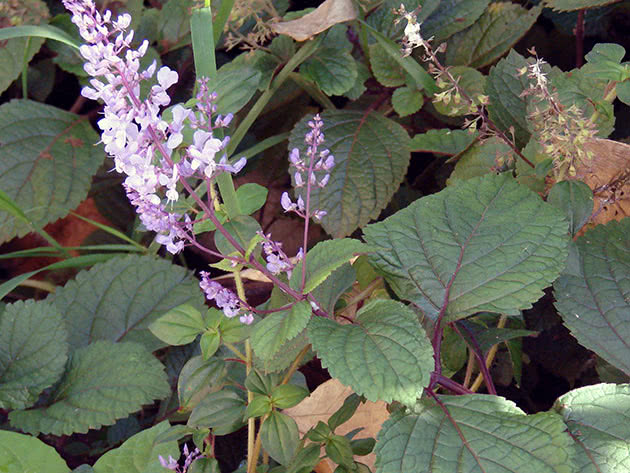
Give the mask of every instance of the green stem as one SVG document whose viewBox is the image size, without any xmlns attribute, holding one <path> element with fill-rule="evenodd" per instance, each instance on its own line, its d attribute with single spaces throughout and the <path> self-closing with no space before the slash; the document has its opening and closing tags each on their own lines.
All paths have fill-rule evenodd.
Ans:
<svg viewBox="0 0 630 473">
<path fill-rule="evenodd" d="M 214 34 L 214 41 L 215 45 L 218 44 L 220 38 L 235 2 L 235 0 L 222 0 L 217 11 L 214 22 L 213 26 Z M 209 0 L 206 0 L 208 8 L 209 6 Z"/>
</svg>

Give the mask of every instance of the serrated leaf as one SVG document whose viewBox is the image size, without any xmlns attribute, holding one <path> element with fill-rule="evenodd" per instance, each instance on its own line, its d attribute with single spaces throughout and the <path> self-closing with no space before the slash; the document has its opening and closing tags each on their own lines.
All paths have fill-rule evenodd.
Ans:
<svg viewBox="0 0 630 473">
<path fill-rule="evenodd" d="M 576 241 L 579 253 L 578 267 L 573 271 L 564 273 L 554 285 L 554 293 L 556 300 L 556 307 L 573 336 L 583 345 L 629 375 L 630 372 L 630 219 L 626 218 L 619 222 L 613 221 L 605 225 L 598 225 Z"/>
<path fill-rule="evenodd" d="M 421 134 L 417 134 L 411 139 L 410 148 L 413 152 L 428 152 L 440 155 L 455 155 L 460 153 L 466 149 L 478 137 L 478 133 L 471 133 L 467 130 L 433 129 Z"/>
<path fill-rule="evenodd" d="M 65 375 L 51 396 L 49 405 L 34 409 L 10 412 L 9 419 L 13 426 L 29 433 L 49 433 L 53 435 L 69 435 L 73 433 L 85 433 L 90 429 L 97 429 L 105 425 L 111 425 L 118 419 L 126 416 L 140 409 L 144 405 L 167 396 L 170 392 L 162 364 L 141 345 L 136 343 L 112 343 L 108 341 L 99 341 L 77 350 L 73 353 Z"/>
<path fill-rule="evenodd" d="M 269 359 L 265 360 L 261 360 L 256 355 L 255 362 L 255 366 L 260 368 L 267 372 L 277 373 L 282 371 L 289 367 L 299 354 L 304 349 L 309 345 L 309 341 L 306 335 L 306 328 L 295 337 L 280 346 L 276 354 Z M 310 348 L 302 358 L 301 365 L 306 363 L 312 359 L 314 355 Z"/>
<path fill-rule="evenodd" d="M 357 277 L 357 272 L 352 264 L 346 263 L 336 270 L 320 285 L 311 293 L 319 305 L 321 309 L 330 314 L 334 313 L 335 306 L 341 295 L 353 285 Z"/>
<path fill-rule="evenodd" d="M 162 341 L 170 345 L 184 345 L 192 342 L 205 328 L 205 324 L 200 311 L 196 308 L 187 304 L 183 304 L 170 310 L 149 325 L 149 330 Z"/>
<path fill-rule="evenodd" d="M 570 180 L 556 183 L 549 192 L 547 202 L 561 210 L 564 214 L 569 223 L 569 232 L 574 237 L 578 232 L 590 218 L 593 211 L 593 193 L 589 186 L 580 181 Z"/>
<path fill-rule="evenodd" d="M 392 106 L 401 118 L 412 114 L 418 111 L 423 106 L 424 98 L 422 92 L 417 89 L 413 89 L 405 86 L 396 89 L 392 96 Z"/>
<path fill-rule="evenodd" d="M 545 0 L 545 6 L 553 9 L 556 11 L 571 11 L 599 7 L 610 4 L 618 2 L 620 0 Z"/>
<path fill-rule="evenodd" d="M 363 307 L 358 313 L 354 324 L 342 325 L 332 320 L 320 317 L 313 318 L 308 328 L 308 336 L 324 367 L 328 368 L 332 376 L 344 384 L 351 386 L 357 394 L 363 395 L 369 400 L 399 401 L 408 404 L 413 404 L 428 384 L 433 366 L 433 350 L 416 314 L 403 304 L 392 300 L 375 300 Z"/>
<path fill-rule="evenodd" d="M 509 50 L 535 23 L 542 10 L 542 6 L 536 6 L 528 10 L 519 5 L 508 2 L 496 2 L 490 4 L 478 20 L 470 27 L 454 35 L 449 42 L 449 46 L 446 52 L 445 62 L 450 65 L 464 65 L 476 68 L 480 68 L 491 64 Z"/>
<path fill-rule="evenodd" d="M 97 460 L 93 467 L 94 473 L 151 473 L 163 470 L 159 460 L 160 455 L 167 461 L 170 455 L 174 458 L 179 458 L 180 453 L 177 441 L 158 442 L 158 437 L 170 428 L 168 421 L 164 421 L 148 429 L 141 431 L 125 441 L 121 446 L 105 453 Z"/>
<path fill-rule="evenodd" d="M 6 41 L 0 49 L 0 93 L 4 92 L 11 84 L 13 81 L 19 77 L 25 64 L 28 64 L 41 47 L 45 40 L 42 38 L 16 38 Z"/>
<path fill-rule="evenodd" d="M 440 400 L 449 414 L 448 418 L 442 407 L 431 401 L 423 401 L 417 405 L 413 414 L 395 413 L 383 426 L 376 445 L 377 462 L 376 473 L 404 472 L 409 473 L 432 473 L 458 471 L 493 473 L 515 472 L 522 473 L 574 473 L 572 466 L 573 444 L 562 419 L 558 414 L 547 412 L 527 416 L 511 402 L 497 396 L 483 395 L 464 395 L 460 396 L 439 396 Z"/>
<path fill-rule="evenodd" d="M 217 78 L 213 91 L 217 93 L 217 112 L 221 114 L 236 113 L 245 106 L 257 91 L 262 77 L 262 74 L 254 68 L 244 65 L 229 63 L 220 68 L 217 72 Z"/>
<path fill-rule="evenodd" d="M 327 147 L 335 157 L 336 165 L 332 170 L 329 182 L 323 189 L 318 187 L 312 188 L 311 201 L 312 208 L 317 208 L 328 212 L 322 220 L 322 225 L 327 233 L 337 238 L 349 235 L 357 228 L 366 224 L 369 220 L 377 217 L 398 188 L 406 172 L 410 158 L 408 134 L 402 126 L 374 111 L 330 110 L 321 114 L 324 125 L 322 130 L 326 140 L 322 147 Z M 307 116 L 297 124 L 290 134 L 289 149 L 298 148 L 302 156 L 306 156 L 305 134 L 310 130 L 307 125 L 313 116 Z"/>
<path fill-rule="evenodd" d="M 282 465 L 289 464 L 298 446 L 299 438 L 298 427 L 294 420 L 290 417 L 274 410 L 263 423 L 260 432 L 263 448 L 267 451 L 272 458 Z"/>
<path fill-rule="evenodd" d="M 149 256 L 130 255 L 113 258 L 107 262 L 95 265 L 90 270 L 80 272 L 75 279 L 69 282 L 48 299 L 55 308 L 65 315 L 66 325 L 69 329 L 69 343 L 72 348 L 82 347 L 95 340 L 128 341 L 143 343 L 151 352 L 166 345 L 149 332 L 149 325 L 164 313 L 185 303 L 199 308 L 203 307 L 203 297 L 197 282 L 188 271 L 165 260 Z"/>
<path fill-rule="evenodd" d="M 372 72 L 379 83 L 387 87 L 397 87 L 403 85 L 405 82 L 405 72 L 401 65 L 389 54 L 385 50 L 379 43 L 369 45 L 370 61 Z"/>
<path fill-rule="evenodd" d="M 225 435 L 235 431 L 244 425 L 243 417 L 246 409 L 245 401 L 234 391 L 229 389 L 225 389 L 208 395 L 195 407 L 188 421 L 188 425 L 192 427 L 200 427 L 211 428 L 214 435 Z"/>
<path fill-rule="evenodd" d="M 335 270 L 350 260 L 357 254 L 370 252 L 371 248 L 358 240 L 349 238 L 326 240 L 318 243 L 306 253 L 306 269 L 304 291 L 305 295 L 309 293 L 325 281 L 331 274 Z M 290 284 L 291 288 L 299 290 L 301 285 L 303 260 L 293 269 Z"/>
<path fill-rule="evenodd" d="M 296 304 L 290 309 L 285 311 L 272 313 L 263 319 L 254 326 L 253 332 L 251 338 L 251 344 L 254 351 L 258 357 L 265 361 L 271 359 L 276 355 L 283 344 L 297 336 L 307 325 L 311 317 L 312 309 L 310 305 L 307 301 L 301 301 Z"/>
<path fill-rule="evenodd" d="M 364 231 L 366 242 L 381 248 L 370 258 L 398 296 L 414 303 L 426 315 L 435 320 L 442 310 L 446 321 L 453 321 L 481 311 L 512 314 L 529 307 L 544 294 L 542 290 L 556 278 L 564 266 L 568 252 L 567 224 L 558 210 L 542 201 L 539 196 L 517 183 L 508 174 L 483 176 L 458 183 L 436 194 L 422 198 L 382 222 L 367 226 Z"/>
<path fill-rule="evenodd" d="M 491 0 L 441 0 L 437 7 L 422 24 L 421 29 L 424 38 L 434 37 L 433 43 L 438 45 L 454 34 L 472 25 L 483 13 L 486 8 L 489 4 Z"/>
<path fill-rule="evenodd" d="M 37 400 L 41 392 L 55 383 L 62 375 L 67 359 L 68 345 L 66 341 L 67 335 L 62 315 L 47 303 L 30 300 L 26 302 L 19 301 L 5 306 L 0 312 L 0 409 L 22 409 L 32 406 Z"/>
<path fill-rule="evenodd" d="M 40 472 L 53 473 L 68 473 L 70 470 L 64 461 L 53 447 L 46 444 L 37 438 L 15 432 L 0 430 L 0 471 L 4 473 L 36 473 Z"/>
<path fill-rule="evenodd" d="M 328 95 L 342 95 L 348 91 L 353 87 L 358 76 L 356 62 L 349 51 L 339 51 L 339 49 L 331 47 L 325 47 L 320 49 L 305 61 L 300 68 L 301 74 L 317 83 L 321 90 Z"/>
<path fill-rule="evenodd" d="M 627 79 L 630 73 L 627 63 L 623 65 L 620 64 L 625 56 L 625 48 L 619 44 L 613 43 L 600 43 L 595 45 L 591 51 L 584 56 L 588 62 L 580 69 L 585 73 L 593 76 L 598 79 L 603 79 L 621 82 Z"/>
<path fill-rule="evenodd" d="M 85 198 L 93 176 L 104 159 L 103 150 L 93 145 L 100 139 L 86 118 L 47 105 L 26 100 L 13 100 L 0 106 L 0 187 L 28 216 L 35 225 L 43 226 L 64 216 Z M 0 211 L 0 242 L 7 241 L 16 236 L 22 236 L 32 230 L 29 226 Z"/>
<path fill-rule="evenodd" d="M 623 471 L 630 471 L 630 431 L 628 427 L 630 420 L 630 385 L 599 384 L 584 387 L 573 390 L 560 397 L 554 405 L 555 410 L 562 416 L 575 440 L 578 453 L 575 460 L 576 467 L 574 471 L 582 473 L 615 473 Z"/>
<path fill-rule="evenodd" d="M 498 62 L 490 71 L 486 84 L 486 93 L 489 97 L 488 114 L 498 127 L 507 133 L 513 126 L 516 145 L 520 148 L 524 147 L 529 140 L 530 135 L 527 120 L 527 99 L 519 95 L 529 86 L 526 75 L 518 76 L 517 71 L 529 65 L 524 57 L 511 49 L 508 56 Z"/>
<path fill-rule="evenodd" d="M 502 167 L 499 164 L 507 162 L 512 155 L 512 151 L 510 147 L 498 138 L 493 136 L 483 141 L 478 142 L 471 146 L 464 152 L 460 156 L 454 169 L 447 181 L 448 186 L 456 183 L 456 182 L 486 175 L 495 172 L 494 169 Z"/>
</svg>

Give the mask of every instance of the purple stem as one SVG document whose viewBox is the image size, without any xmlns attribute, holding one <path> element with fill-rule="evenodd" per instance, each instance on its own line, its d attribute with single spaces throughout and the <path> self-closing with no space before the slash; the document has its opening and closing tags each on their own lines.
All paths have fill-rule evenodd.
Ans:
<svg viewBox="0 0 630 473">
<path fill-rule="evenodd" d="M 469 336 L 470 341 L 469 345 L 478 362 L 480 370 L 482 374 L 489 394 L 497 395 L 497 393 L 492 378 L 486 365 L 486 362 L 482 351 L 474 335 L 464 324 L 460 326 L 466 331 Z M 458 324 L 455 323 L 450 326 L 463 338 L 464 338 L 460 332 Z"/>
</svg>

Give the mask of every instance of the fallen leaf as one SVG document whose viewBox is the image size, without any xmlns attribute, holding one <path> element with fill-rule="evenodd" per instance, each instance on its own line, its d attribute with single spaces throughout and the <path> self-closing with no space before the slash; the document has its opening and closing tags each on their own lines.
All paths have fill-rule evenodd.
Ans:
<svg viewBox="0 0 630 473">
<path fill-rule="evenodd" d="M 343 404 L 346 398 L 353 393 L 352 389 L 342 384 L 337 379 L 332 379 L 323 383 L 312 392 L 310 396 L 294 407 L 282 411 L 291 417 L 297 422 L 299 433 L 303 435 L 320 421 L 327 422 L 331 415 L 335 413 Z M 339 435 L 344 435 L 358 428 L 363 428 L 353 439 L 370 438 L 376 438 L 384 421 L 390 418 L 386 403 L 382 401 L 374 402 L 367 401 L 360 405 L 352 418 L 337 428 L 334 432 Z M 365 456 L 355 457 L 355 460 L 365 464 L 373 469 L 376 458 L 375 453 Z M 333 468 L 333 464 L 329 459 L 325 459 Z"/>
<path fill-rule="evenodd" d="M 352 0 L 327 0 L 315 10 L 298 19 L 285 22 L 279 22 L 271 24 L 271 28 L 274 33 L 287 35 L 298 41 L 305 41 L 326 30 L 336 24 L 356 19 L 357 13 L 354 4 Z"/>
<path fill-rule="evenodd" d="M 594 192 L 594 213 L 589 223 L 589 227 L 630 216 L 630 145 L 607 139 L 594 139 L 586 144 L 586 150 L 592 153 L 592 157 L 589 163 L 583 163 L 576 167 L 576 174 L 575 178 L 584 181 Z"/>
</svg>

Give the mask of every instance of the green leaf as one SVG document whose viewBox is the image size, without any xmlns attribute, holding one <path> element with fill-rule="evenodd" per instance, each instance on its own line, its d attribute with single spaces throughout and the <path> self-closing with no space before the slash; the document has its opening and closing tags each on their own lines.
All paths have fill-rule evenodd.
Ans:
<svg viewBox="0 0 630 473">
<path fill-rule="evenodd" d="M 570 180 L 556 183 L 549 192 L 547 202 L 561 210 L 564 214 L 569 223 L 569 232 L 574 237 L 578 232 L 590 218 L 593 211 L 593 193 L 589 186 L 581 181 Z"/>
<path fill-rule="evenodd" d="M 491 68 L 486 84 L 486 93 L 489 97 L 488 113 L 490 117 L 500 129 L 507 133 L 513 126 L 516 145 L 520 148 L 524 147 L 529 140 L 530 135 L 527 120 L 527 101 L 525 97 L 521 97 L 521 93 L 528 87 L 528 80 L 526 75 L 518 76 L 517 71 L 528 66 L 526 59 L 512 49 L 507 56 Z"/>
<path fill-rule="evenodd" d="M 441 0 L 437 7 L 421 25 L 421 34 L 426 39 L 434 36 L 433 43 L 438 45 L 454 34 L 465 29 L 477 21 L 491 1 L 489 0 Z"/>
<path fill-rule="evenodd" d="M 252 217 L 245 215 L 240 215 L 226 222 L 224 225 L 225 230 L 232 235 L 236 241 L 240 244 L 243 249 L 247 249 L 251 240 L 256 237 L 257 233 L 262 230 L 259 223 Z M 221 232 L 216 231 L 214 237 L 215 244 L 219 252 L 224 255 L 228 255 L 236 251 L 234 247 L 225 237 Z"/>
<path fill-rule="evenodd" d="M 260 395 L 255 395 L 252 400 L 248 405 L 245 412 L 245 418 L 249 419 L 253 417 L 261 417 L 268 414 L 272 411 L 272 406 L 270 398 L 268 396 Z"/>
<path fill-rule="evenodd" d="M 381 248 L 370 258 L 397 295 L 416 304 L 423 313 L 435 321 L 441 311 L 448 323 L 481 311 L 512 314 L 529 307 L 544 294 L 542 290 L 556 278 L 564 266 L 568 252 L 567 224 L 558 210 L 542 201 L 539 196 L 517 183 L 508 174 L 483 176 L 458 183 L 436 194 L 422 198 L 382 222 L 367 226 L 364 231 L 367 243 Z"/>
<path fill-rule="evenodd" d="M 207 361 L 214 355 L 219 348 L 221 343 L 221 337 L 218 331 L 207 331 L 201 336 L 200 341 L 200 347 L 202 354 L 202 358 Z"/>
<path fill-rule="evenodd" d="M 262 75 L 259 71 L 251 67 L 238 64 L 228 63 L 220 68 L 217 72 L 216 84 L 213 90 L 217 93 L 217 112 L 224 115 L 230 113 L 235 114 L 245 106 L 257 91 Z"/>
<path fill-rule="evenodd" d="M 460 181 L 462 181 L 496 172 L 495 169 L 502 167 L 501 164 L 509 161 L 512 156 L 512 151 L 510 147 L 497 137 L 493 136 L 485 140 L 477 142 L 461 154 L 453 171 L 447 181 L 448 186 Z"/>
<path fill-rule="evenodd" d="M 394 109 L 400 117 L 404 117 L 413 114 L 422 108 L 424 102 L 424 98 L 422 92 L 416 89 L 413 89 L 405 86 L 396 89 L 392 96 L 392 105 Z"/>
<path fill-rule="evenodd" d="M 329 182 L 324 189 L 317 187 L 311 191 L 311 207 L 328 211 L 321 224 L 328 233 L 336 238 L 347 236 L 370 220 L 378 217 L 382 209 L 387 205 L 403 179 L 410 161 L 409 137 L 402 126 L 374 111 L 331 110 L 321 113 L 324 124 L 322 131 L 327 139 L 322 147 L 328 148 L 335 157 L 336 165 L 332 170 Z M 302 156 L 306 156 L 306 145 L 303 138 L 310 129 L 307 124 L 313 117 L 308 115 L 296 125 L 292 131 L 289 142 L 289 149 L 298 148 Z"/>
<path fill-rule="evenodd" d="M 37 438 L 15 432 L 0 430 L 0 471 L 4 473 L 37 473 L 41 472 L 52 473 L 68 473 L 70 470 L 54 448 L 46 444 Z"/>
<path fill-rule="evenodd" d="M 104 154 L 100 147 L 93 145 L 100 139 L 86 118 L 47 105 L 25 100 L 13 100 L 0 106 L 0 188 L 24 210 L 35 225 L 42 226 L 63 217 L 86 197 L 93 176 L 104 159 Z M 16 236 L 23 236 L 33 229 L 0 211 L 0 241 L 7 241 Z"/>
<path fill-rule="evenodd" d="M 374 43 L 369 46 L 369 56 L 372 72 L 379 83 L 387 87 L 397 87 L 405 84 L 405 72 L 402 66 L 378 43 Z M 397 52 L 400 56 L 400 51 Z"/>
<path fill-rule="evenodd" d="M 279 409 L 286 409 L 294 406 L 298 404 L 309 395 L 309 391 L 306 389 L 300 386 L 289 384 L 283 384 L 275 387 L 272 392 L 271 399 L 273 406 Z"/>
<path fill-rule="evenodd" d="M 163 470 L 159 460 L 160 455 L 166 460 L 171 456 L 177 459 L 180 454 L 178 443 L 174 440 L 166 442 L 158 442 L 158 437 L 170 428 L 168 421 L 164 421 L 148 429 L 141 431 L 127 440 L 119 447 L 104 453 L 93 466 L 94 473 L 151 473 Z"/>
<path fill-rule="evenodd" d="M 299 434 L 296 422 L 289 416 L 276 411 L 273 411 L 265 421 L 263 422 L 260 433 L 263 447 L 273 459 L 282 465 L 288 465 L 296 451 L 299 440 Z"/>
<path fill-rule="evenodd" d="M 331 47 L 323 47 L 314 54 L 301 65 L 300 69 L 300 73 L 309 79 L 315 81 L 324 93 L 328 95 L 342 95 L 348 91 L 353 87 L 358 76 L 358 72 L 356 62 L 349 51 L 339 51 L 339 49 Z"/>
<path fill-rule="evenodd" d="M 336 270 L 320 285 L 312 292 L 314 298 L 320 306 L 322 310 L 329 314 L 333 314 L 335 309 L 336 304 L 342 294 L 346 292 L 355 283 L 357 276 L 357 272 L 350 263 L 346 263 Z"/>
<path fill-rule="evenodd" d="M 615 473 L 623 471 L 630 471 L 630 431 L 628 427 L 630 420 L 630 385 L 598 384 L 573 390 L 559 398 L 554 405 L 555 410 L 561 415 L 575 440 L 578 453 L 576 457 L 576 471 L 583 473 Z"/>
<path fill-rule="evenodd" d="M 626 80 L 625 82 L 620 83 L 616 85 L 617 98 L 626 105 L 630 105 L 630 81 Z"/>
<path fill-rule="evenodd" d="M 599 7 L 617 2 L 619 0 L 545 0 L 545 6 L 553 9 L 556 11 L 564 11 L 562 12 L 579 10 L 583 9 Z"/>
<path fill-rule="evenodd" d="M 331 274 L 335 270 L 353 258 L 356 254 L 363 253 L 367 253 L 371 250 L 369 246 L 355 239 L 347 238 L 327 240 L 318 243 L 306 253 L 306 273 L 304 290 L 305 295 L 309 293 L 325 281 Z M 299 290 L 301 285 L 302 271 L 303 260 L 293 269 L 290 281 L 290 285 L 294 290 Z"/>
<path fill-rule="evenodd" d="M 463 395 L 459 396 L 440 396 L 443 407 L 429 401 L 423 401 L 416 406 L 414 414 L 406 415 L 399 411 L 383 424 L 375 450 L 377 456 L 376 473 L 403 471 L 407 473 L 431 473 L 460 471 L 494 473 L 514 472 L 523 473 L 572 473 L 579 471 L 572 468 L 573 444 L 562 419 L 558 414 L 546 412 L 527 416 L 511 402 L 497 396 L 483 395 Z M 448 418 L 443 409 L 448 409 Z"/>
<path fill-rule="evenodd" d="M 81 44 L 77 42 L 74 38 L 61 29 L 51 25 L 22 25 L 3 28 L 0 29 L 0 41 L 16 38 L 33 37 L 50 39 L 58 41 L 70 46 L 78 51 Z"/>
<path fill-rule="evenodd" d="M 332 435 L 327 441 L 325 450 L 327 455 L 331 460 L 339 465 L 349 468 L 353 465 L 353 453 L 350 440 L 345 437 L 338 435 Z"/>
<path fill-rule="evenodd" d="M 476 68 L 480 68 L 491 64 L 509 50 L 535 23 L 542 10 L 542 6 L 536 6 L 528 10 L 519 5 L 508 2 L 495 2 L 490 4 L 480 18 L 468 28 L 454 35 L 449 42 L 449 46 L 446 52 L 445 62 L 450 65 L 464 65 Z"/>
<path fill-rule="evenodd" d="M 446 155 L 450 156 L 458 154 L 465 150 L 478 137 L 478 133 L 471 133 L 466 130 L 454 129 L 456 130 L 446 129 L 431 129 L 425 133 L 417 134 L 411 139 L 410 146 L 411 151 L 416 152 L 427 152 L 439 155 Z"/>
<path fill-rule="evenodd" d="M 30 61 L 39 50 L 45 41 L 43 38 L 16 38 L 8 41 L 0 48 L 0 93 L 4 92 L 11 84 L 12 82 L 20 76 L 25 65 L 29 63 Z M 2 28 L 0 32 L 4 31 L 8 28 Z"/>
<path fill-rule="evenodd" d="M 630 71 L 627 63 L 622 65 L 621 62 L 625 56 L 625 48 L 619 44 L 613 43 L 600 43 L 595 45 L 591 51 L 584 56 L 588 62 L 580 69 L 585 73 L 598 79 L 608 80 L 621 82 L 629 78 Z"/>
<path fill-rule="evenodd" d="M 346 422 L 351 419 L 354 414 L 361 403 L 361 399 L 357 394 L 353 393 L 345 399 L 343 404 L 336 412 L 332 414 L 328 421 L 329 428 L 333 431 L 338 427 Z"/>
<path fill-rule="evenodd" d="M 396 400 L 406 404 L 413 404 L 429 383 L 430 373 L 433 368 L 433 349 L 415 313 L 403 304 L 392 300 L 375 300 L 366 305 L 358 313 L 354 324 L 342 325 L 332 320 L 320 317 L 313 318 L 308 329 L 308 336 L 323 365 L 330 371 L 331 375 L 371 401 L 382 400 L 389 402 Z"/>
<path fill-rule="evenodd" d="M 571 271 L 569 267 L 554 285 L 554 293 L 556 300 L 556 307 L 573 336 L 583 345 L 594 352 L 619 369 L 630 375 L 630 289 L 630 219 L 626 218 L 619 222 L 613 221 L 605 225 L 598 225 L 576 241 L 579 253 L 578 267 Z"/>
<path fill-rule="evenodd" d="M 156 320 L 164 313 L 183 304 L 189 304 L 199 308 L 203 307 L 203 296 L 197 282 L 188 271 L 163 259 L 149 256 L 129 255 L 110 259 L 105 263 L 94 265 L 90 270 L 79 273 L 75 279 L 69 282 L 48 299 L 58 311 L 64 314 L 69 333 L 69 342 L 72 348 L 82 347 L 95 340 L 128 341 L 143 343 L 151 352 L 166 345 L 149 331 L 149 325 Z"/>
<path fill-rule="evenodd" d="M 48 433 L 54 435 L 69 435 L 73 433 L 85 433 L 90 429 L 97 429 L 105 425 L 112 425 L 117 419 L 125 417 L 157 399 L 163 399 L 171 392 L 161 363 L 148 352 L 142 345 L 135 343 L 112 343 L 108 341 L 99 341 L 74 351 L 66 372 L 60 383 L 53 392 L 48 406 L 27 410 L 10 412 L 9 418 L 13 426 L 29 433 Z"/>
<path fill-rule="evenodd" d="M 251 346 L 258 357 L 265 361 L 271 359 L 274 355 L 278 353 L 283 344 L 297 336 L 307 325 L 311 317 L 312 309 L 308 301 L 302 301 L 295 304 L 291 309 L 270 314 L 255 325 L 251 337 Z"/>
<path fill-rule="evenodd" d="M 172 46 L 178 43 L 190 34 L 190 0 L 169 0 L 161 7 L 158 22 L 158 32 L 160 41 L 166 43 L 166 47 Z"/>
<path fill-rule="evenodd" d="M 536 331 L 520 329 L 506 328 L 486 327 L 471 321 L 462 321 L 461 324 L 465 324 L 474 338 L 481 351 L 485 354 L 494 345 L 514 339 L 534 335 L 538 335 Z M 469 339 L 467 332 L 463 332 L 464 338 Z"/>
<path fill-rule="evenodd" d="M 306 335 L 306 328 L 295 337 L 281 345 L 276 354 L 272 357 L 261 361 L 255 352 L 255 366 L 263 369 L 267 372 L 280 372 L 288 368 L 303 349 L 310 344 Z M 307 350 L 306 354 L 302 359 L 301 364 L 305 364 L 312 359 L 314 355 L 311 350 Z"/>
<path fill-rule="evenodd" d="M 178 380 L 178 394 L 180 410 L 185 411 L 191 411 L 209 393 L 216 391 L 223 385 L 226 374 L 226 363 L 222 360 L 218 358 L 212 358 L 208 360 L 204 360 L 202 356 L 195 356 L 189 359 L 180 372 Z"/>
<path fill-rule="evenodd" d="M 311 444 L 303 448 L 298 450 L 295 456 L 287 467 L 287 473 L 311 473 L 320 460 L 320 445 L 316 444 Z"/>
<path fill-rule="evenodd" d="M 245 402 L 234 390 L 228 389 L 223 390 L 207 395 L 195 408 L 192 412 L 188 421 L 188 425 L 192 427 L 200 427 L 211 428 L 214 435 L 225 435 L 241 428 L 244 424 L 243 417 L 246 409 Z"/>
<path fill-rule="evenodd" d="M 20 301 L 6 305 L 0 312 L 0 375 L 0 409 L 22 409 L 32 406 L 37 400 L 41 392 L 55 383 L 62 375 L 67 359 L 68 346 L 66 340 L 67 336 L 62 315 L 48 304 L 31 300 L 26 302 Z"/>
<path fill-rule="evenodd" d="M 267 199 L 268 189 L 256 183 L 246 183 L 239 186 L 236 192 L 237 197 L 239 202 L 239 206 L 244 215 L 251 215 L 262 207 L 263 207 Z"/>
<path fill-rule="evenodd" d="M 158 338 L 162 341 L 170 345 L 184 345 L 192 342 L 199 334 L 205 330 L 205 324 L 200 312 L 196 307 L 185 304 L 172 309 L 149 325 L 149 330 Z"/>
</svg>

